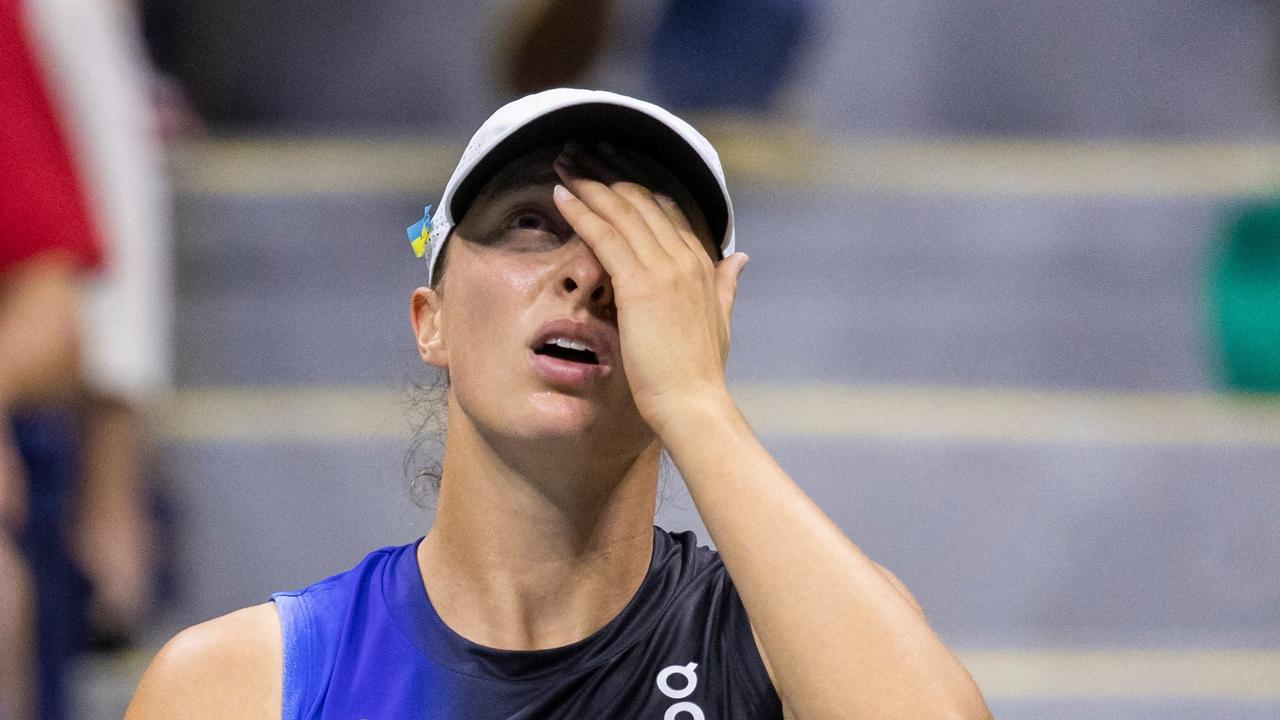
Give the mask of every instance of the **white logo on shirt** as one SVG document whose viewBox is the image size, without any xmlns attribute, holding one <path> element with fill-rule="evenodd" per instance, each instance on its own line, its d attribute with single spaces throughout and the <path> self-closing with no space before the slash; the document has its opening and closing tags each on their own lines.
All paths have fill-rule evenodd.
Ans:
<svg viewBox="0 0 1280 720">
<path fill-rule="evenodd" d="M 692 694 L 697 686 L 697 663 L 691 662 L 686 665 L 675 665 L 667 667 L 660 671 L 656 679 L 656 684 L 659 690 L 668 698 L 676 700 L 682 700 Z M 706 720 L 703 711 L 695 702 L 683 701 L 674 704 L 668 708 L 664 715 L 664 720 Z M 670 682 L 673 675 L 683 676 L 684 680 L 679 688 L 673 688 Z"/>
</svg>

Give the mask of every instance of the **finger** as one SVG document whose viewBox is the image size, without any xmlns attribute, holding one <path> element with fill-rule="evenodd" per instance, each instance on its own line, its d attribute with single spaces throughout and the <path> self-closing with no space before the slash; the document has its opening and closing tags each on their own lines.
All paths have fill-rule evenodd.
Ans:
<svg viewBox="0 0 1280 720">
<path fill-rule="evenodd" d="M 631 247 L 610 224 L 597 215 L 565 186 L 557 184 L 553 190 L 553 200 L 565 219 L 583 241 L 592 251 L 610 276 L 618 277 L 640 266 L 641 262 Z"/>
<path fill-rule="evenodd" d="M 682 209 L 670 196 L 660 193 L 653 194 L 669 219 L 675 227 L 683 244 L 700 257 L 707 256 L 714 264 L 719 254 L 706 248 Z M 609 164 L 619 169 L 624 176 L 650 189 L 658 186 L 652 179 L 652 174 L 645 169 L 633 154 L 621 151 L 615 146 L 607 142 L 600 142 L 596 147 L 601 157 Z"/>
<path fill-rule="evenodd" d="M 714 264 L 716 256 L 707 249 L 689 222 L 688 218 L 675 200 L 668 196 L 660 194 L 656 196 L 661 208 L 677 231 L 681 239 L 687 247 L 701 257 L 706 257 Z"/>
<path fill-rule="evenodd" d="M 608 172 L 621 174 L 627 180 L 613 184 L 611 188 L 632 202 L 644 217 L 655 237 L 673 258 L 691 250 L 702 255 L 706 254 L 696 237 L 684 237 L 685 230 L 692 232 L 687 220 L 678 206 L 667 196 L 652 190 L 657 186 L 650 173 L 643 168 L 633 155 L 621 151 L 611 143 L 601 142 L 596 145 L 597 153 L 589 153 L 588 157 L 597 160 L 606 167 Z"/>
<path fill-rule="evenodd" d="M 717 291 L 726 322 L 731 318 L 736 296 L 738 281 L 742 271 L 750 258 L 744 253 L 736 252 L 716 266 L 715 271 Z"/>
<path fill-rule="evenodd" d="M 677 260 L 690 254 L 690 249 L 680 232 L 662 205 L 662 196 L 656 195 L 648 188 L 638 184 L 623 181 L 613 186 L 613 190 L 630 202 L 646 223 L 654 237 L 670 257 Z"/>
<path fill-rule="evenodd" d="M 555 162 L 555 169 L 571 193 L 598 217 L 613 228 L 623 241 L 630 245 L 635 255 L 644 266 L 651 267 L 670 262 L 670 255 L 660 244 L 642 215 L 631 202 L 603 183 L 583 175 L 574 165 L 575 158 L 567 158 L 563 155 Z"/>
<path fill-rule="evenodd" d="M 581 145 L 575 142 L 567 142 L 564 147 L 558 159 L 563 158 L 566 166 L 584 176 L 610 186 L 628 179 L 622 169 L 613 164 L 605 162 L 601 157 L 589 151 Z"/>
<path fill-rule="evenodd" d="M 619 170 L 625 178 L 649 188 L 655 188 L 656 184 L 651 174 L 641 166 L 632 154 L 621 151 L 613 144 L 606 142 L 601 142 L 596 145 L 597 151 L 602 159 Z"/>
</svg>

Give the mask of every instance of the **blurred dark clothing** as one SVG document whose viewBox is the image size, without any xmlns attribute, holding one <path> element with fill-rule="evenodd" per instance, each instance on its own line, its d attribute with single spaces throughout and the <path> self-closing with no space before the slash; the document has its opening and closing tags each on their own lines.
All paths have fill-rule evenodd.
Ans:
<svg viewBox="0 0 1280 720">
<path fill-rule="evenodd" d="M 13 432 L 28 476 L 29 514 L 19 543 L 31 574 L 35 591 L 37 670 L 40 683 L 37 716 L 41 720 L 63 720 L 68 717 L 66 703 L 68 671 L 73 658 L 84 645 L 87 634 L 86 613 L 90 587 L 74 563 L 67 543 L 69 510 L 78 460 L 78 437 L 77 420 L 72 412 L 45 411 L 26 415 L 13 421 Z"/>
<path fill-rule="evenodd" d="M 463 132 L 473 128 L 493 109 L 494 91 L 486 64 L 493 42 L 489 30 L 492 2 L 420 2 L 416 0 L 313 0 L 303 3 L 263 3 L 256 0 L 145 0 L 141 6 L 148 45 L 161 70 L 183 82 L 197 115 L 211 127 L 232 131 L 246 127 L 329 131 L 381 129 L 420 132 Z"/>
<path fill-rule="evenodd" d="M 40 685 L 36 708 L 38 720 L 73 720 L 68 713 L 69 673 L 76 658 L 87 650 L 113 651 L 129 644 L 132 638 L 106 634 L 91 621 L 90 613 L 93 585 L 79 567 L 70 543 L 75 504 L 82 490 L 79 468 L 83 460 L 83 418 L 71 410 L 41 410 L 28 412 L 9 421 L 27 475 L 28 515 L 18 543 L 31 575 L 35 601 L 37 670 Z M 157 525 L 162 546 L 171 547 L 174 543 L 173 509 L 162 494 L 148 494 L 145 500 L 147 514 Z M 164 557 L 156 571 L 157 599 L 161 604 L 173 596 L 176 579 L 171 557 Z"/>
<path fill-rule="evenodd" d="M 771 107 L 809 33 L 814 13 L 810 0 L 668 0 L 651 41 L 650 52 L 651 80 L 661 103 L 684 109 L 721 109 L 758 113 Z"/>
</svg>

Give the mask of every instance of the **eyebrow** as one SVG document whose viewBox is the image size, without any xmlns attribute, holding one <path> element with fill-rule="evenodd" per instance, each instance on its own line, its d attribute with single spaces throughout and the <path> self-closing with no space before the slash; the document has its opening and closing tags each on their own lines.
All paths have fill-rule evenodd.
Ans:
<svg viewBox="0 0 1280 720">
<path fill-rule="evenodd" d="M 486 199 L 491 199 L 505 193 L 530 186 L 549 184 L 559 181 L 559 177 L 553 166 L 540 164 L 527 165 L 512 172 L 504 173 L 492 179 L 489 185 L 485 190 L 482 197 Z"/>
</svg>

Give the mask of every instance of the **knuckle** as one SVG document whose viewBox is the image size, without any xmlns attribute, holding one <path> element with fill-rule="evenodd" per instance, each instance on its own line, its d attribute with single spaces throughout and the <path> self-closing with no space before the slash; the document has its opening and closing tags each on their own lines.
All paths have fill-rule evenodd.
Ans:
<svg viewBox="0 0 1280 720">
<path fill-rule="evenodd" d="M 654 197 L 652 192 L 647 188 L 637 183 L 629 181 L 621 181 L 614 184 L 614 190 L 628 199 L 646 199 Z"/>
<path fill-rule="evenodd" d="M 618 210 L 621 215 L 627 222 L 639 224 L 644 223 L 644 217 L 634 205 L 628 202 L 621 205 Z"/>
<path fill-rule="evenodd" d="M 653 281 L 645 272 L 632 271 L 624 274 L 622 278 L 624 286 L 632 289 L 632 293 L 641 297 L 646 297 L 652 289 Z"/>
<path fill-rule="evenodd" d="M 616 243 L 621 241 L 622 239 L 621 235 L 610 225 L 604 224 L 599 228 L 598 235 L 599 240 L 608 243 Z"/>
<path fill-rule="evenodd" d="M 675 261 L 677 265 L 684 274 L 696 274 L 701 275 L 704 266 L 694 254 L 690 252 L 681 252 L 676 257 Z"/>
<path fill-rule="evenodd" d="M 684 237 L 692 242 L 691 248 L 695 248 L 693 254 L 698 265 L 705 269 L 714 269 L 715 263 L 711 256 L 705 251 L 697 241 L 696 237 L 686 233 Z"/>
</svg>

